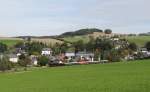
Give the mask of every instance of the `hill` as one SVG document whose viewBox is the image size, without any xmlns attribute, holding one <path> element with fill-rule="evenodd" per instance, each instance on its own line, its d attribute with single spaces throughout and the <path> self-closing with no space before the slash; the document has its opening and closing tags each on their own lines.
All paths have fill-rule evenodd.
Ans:
<svg viewBox="0 0 150 92">
<path fill-rule="evenodd" d="M 123 62 L 108 64 L 85 65 L 75 66 L 58 67 L 54 68 L 50 68 L 33 70 L 25 72 L 7 73 L 0 73 L 0 82 L 1 82 L 0 86 L 1 92 L 149 92 L 150 88 L 150 66 L 149 68 L 150 63 L 149 60 L 142 60 L 144 61 L 127 62 Z"/>
<path fill-rule="evenodd" d="M 92 29 L 82 29 L 72 32 L 66 32 L 60 35 L 59 37 L 63 37 L 72 36 L 79 36 L 84 35 L 91 34 L 95 32 L 104 32 L 102 30 L 94 28 L 90 28 Z"/>
</svg>

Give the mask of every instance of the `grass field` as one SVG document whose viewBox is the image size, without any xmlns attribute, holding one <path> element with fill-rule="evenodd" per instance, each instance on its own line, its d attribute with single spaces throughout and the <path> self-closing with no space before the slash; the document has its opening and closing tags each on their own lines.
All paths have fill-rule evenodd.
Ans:
<svg viewBox="0 0 150 92">
<path fill-rule="evenodd" d="M 17 38 L 0 38 L 0 42 L 1 42 L 9 46 L 9 47 L 13 46 L 19 42 L 24 40 L 23 39 Z M 33 38 L 30 40 L 37 42 L 41 42 L 46 44 L 49 45 L 51 44 L 52 45 L 56 43 L 57 42 L 58 43 L 62 43 L 64 42 L 54 39 L 49 38 L 41 39 L 37 38 Z"/>
<path fill-rule="evenodd" d="M 1 73 L 0 76 L 0 91 L 3 92 L 149 92 L 150 90 L 150 60 L 143 60 L 143 63 L 142 61 L 130 62 L 124 62 L 109 64 L 86 65 L 76 66 L 56 67 L 54 68 L 42 69 L 19 73 Z"/>
<path fill-rule="evenodd" d="M 125 38 L 130 42 L 135 42 L 138 46 L 143 47 L 146 43 L 146 42 L 150 41 L 150 36 L 129 36 Z M 79 36 L 69 37 L 65 37 L 64 40 L 72 42 L 75 42 L 79 40 L 83 40 L 85 43 L 89 41 L 89 37 L 85 35 L 86 36 Z"/>
<path fill-rule="evenodd" d="M 63 42 L 55 39 L 49 38 L 32 38 L 31 40 L 33 41 L 45 43 L 45 44 L 50 45 L 50 44 L 53 45 L 56 43 L 63 43 Z"/>
<path fill-rule="evenodd" d="M 146 43 L 146 42 L 150 41 L 150 36 L 130 36 L 132 37 L 128 37 L 126 38 L 130 41 L 128 42 L 135 42 L 138 46 L 143 47 Z"/>
<path fill-rule="evenodd" d="M 11 47 L 12 46 L 13 46 L 17 43 L 21 41 L 22 41 L 22 39 L 16 38 L 0 38 L 0 42 L 1 42 Z"/>
</svg>

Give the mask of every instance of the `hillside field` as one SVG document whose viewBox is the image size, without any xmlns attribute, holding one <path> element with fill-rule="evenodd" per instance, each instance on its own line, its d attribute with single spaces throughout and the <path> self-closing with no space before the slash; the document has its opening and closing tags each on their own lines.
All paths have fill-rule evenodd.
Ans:
<svg viewBox="0 0 150 92">
<path fill-rule="evenodd" d="M 141 60 L 143 61 L 127 62 L 122 62 L 109 64 L 105 64 L 85 65 L 69 66 L 61 67 L 57 67 L 41 69 L 34 70 L 25 72 L 7 73 L 0 73 L 0 88 L 1 92 L 149 92 L 150 88 L 150 60 Z"/>
<path fill-rule="evenodd" d="M 130 36 L 132 37 L 128 37 L 126 38 L 130 41 L 128 42 L 135 42 L 138 46 L 143 47 L 146 43 L 146 42 L 150 41 L 150 36 Z"/>
<path fill-rule="evenodd" d="M 82 41 L 86 43 L 89 41 L 89 37 L 86 35 L 82 36 L 76 36 L 70 37 L 72 36 L 68 37 L 67 37 L 62 38 L 66 41 L 72 42 L 76 42 L 80 40 L 84 40 Z"/>
<path fill-rule="evenodd" d="M 9 47 L 13 46 L 17 43 L 23 41 L 23 39 L 19 38 L 0 38 L 0 42 L 1 42 L 9 46 Z M 63 42 L 55 39 L 49 38 L 32 38 L 31 41 L 39 42 L 46 43 L 44 44 L 50 45 L 51 44 L 52 45 L 56 43 L 56 42 L 59 43 L 63 43 Z"/>
<path fill-rule="evenodd" d="M 16 38 L 0 38 L 0 42 L 1 42 L 9 46 L 9 47 L 13 46 L 17 43 L 22 41 L 22 39 Z"/>
<path fill-rule="evenodd" d="M 146 42 L 150 41 L 150 36 L 129 36 L 125 38 L 130 42 L 135 42 L 139 47 L 143 47 L 146 43 Z M 62 38 L 65 40 L 71 42 L 75 42 L 79 40 L 83 40 L 85 43 L 89 41 L 89 36 L 83 35 L 85 36 L 78 36 L 68 37 Z"/>
<path fill-rule="evenodd" d="M 63 42 L 55 39 L 49 38 L 32 38 L 31 41 L 40 42 L 44 43 L 48 45 L 51 45 L 49 44 L 54 45 L 56 43 L 63 43 Z"/>
</svg>

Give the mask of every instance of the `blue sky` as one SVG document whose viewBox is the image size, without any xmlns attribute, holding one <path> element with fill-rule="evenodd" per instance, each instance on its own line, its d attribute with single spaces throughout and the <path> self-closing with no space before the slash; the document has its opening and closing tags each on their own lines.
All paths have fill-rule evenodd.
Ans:
<svg viewBox="0 0 150 92">
<path fill-rule="evenodd" d="M 150 0 L 0 0 L 0 36 L 8 36 L 29 35 L 53 35 L 60 34 L 67 31 L 74 31 L 83 28 L 98 28 L 103 29 L 110 28 L 116 33 L 134 33 L 149 32 L 150 30 L 150 11 L 149 13 L 150 5 Z"/>
</svg>

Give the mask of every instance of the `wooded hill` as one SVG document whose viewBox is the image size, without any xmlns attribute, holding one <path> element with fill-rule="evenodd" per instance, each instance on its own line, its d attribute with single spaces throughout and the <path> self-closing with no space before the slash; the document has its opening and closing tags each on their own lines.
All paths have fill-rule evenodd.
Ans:
<svg viewBox="0 0 150 92">
<path fill-rule="evenodd" d="M 72 32 L 66 32 L 60 35 L 59 37 L 63 37 L 72 36 L 79 36 L 84 35 L 91 34 L 95 32 L 103 32 L 103 30 L 94 28 L 89 28 L 91 29 L 82 29 Z"/>
</svg>

